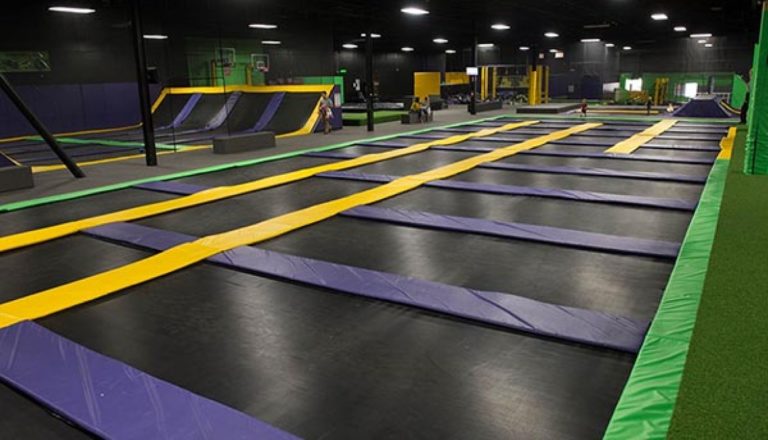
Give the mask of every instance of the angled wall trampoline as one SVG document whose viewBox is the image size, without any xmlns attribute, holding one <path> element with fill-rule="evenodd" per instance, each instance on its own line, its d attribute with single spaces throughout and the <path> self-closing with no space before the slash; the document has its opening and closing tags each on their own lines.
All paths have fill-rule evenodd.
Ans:
<svg viewBox="0 0 768 440">
<path fill-rule="evenodd" d="M 495 118 L 484 122 L 436 129 L 312 152 L 271 162 L 152 183 L 89 197 L 0 214 L 0 263 L 6 270 L 0 291 L 0 403 L 7 414 L 0 427 L 14 439 L 32 435 L 78 439 L 91 435 L 115 438 L 436 438 L 600 438 L 606 430 L 661 300 L 728 126 L 662 121 L 655 124 L 592 120 Z M 247 104 L 261 109 L 270 105 L 272 98 Z M 294 129 L 275 116 L 272 124 Z"/>
</svg>

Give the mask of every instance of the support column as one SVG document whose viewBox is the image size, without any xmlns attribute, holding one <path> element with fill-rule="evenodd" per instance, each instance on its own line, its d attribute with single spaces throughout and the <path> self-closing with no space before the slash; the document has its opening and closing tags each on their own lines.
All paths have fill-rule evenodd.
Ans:
<svg viewBox="0 0 768 440">
<path fill-rule="evenodd" d="M 470 90 L 469 91 L 470 95 L 469 106 L 469 113 L 475 116 L 476 112 L 476 104 L 477 82 L 477 76 L 470 76 L 469 79 Z M 478 61 L 477 45 L 478 43 L 477 37 L 474 37 L 471 52 L 472 67 L 477 67 Z"/>
<path fill-rule="evenodd" d="M 366 74 L 366 98 L 367 120 L 367 131 L 371 132 L 374 131 L 374 91 L 375 93 L 373 74 L 373 41 L 370 30 L 366 34 L 366 60 L 365 64 Z"/>
<path fill-rule="evenodd" d="M 4 75 L 0 72 L 0 87 L 17 108 L 53 151 L 74 177 L 79 178 L 85 177 L 85 175 L 75 162 L 72 161 L 59 145 L 54 137 L 34 114 L 26 105 L 10 84 Z"/>
<path fill-rule="evenodd" d="M 134 50 L 135 62 L 137 70 L 137 79 L 142 125 L 144 145 L 147 166 L 157 166 L 157 157 L 153 124 L 148 80 L 147 75 L 147 68 L 142 26 L 140 0 L 132 0 L 132 9 L 133 15 L 132 26 L 134 41 Z"/>
</svg>

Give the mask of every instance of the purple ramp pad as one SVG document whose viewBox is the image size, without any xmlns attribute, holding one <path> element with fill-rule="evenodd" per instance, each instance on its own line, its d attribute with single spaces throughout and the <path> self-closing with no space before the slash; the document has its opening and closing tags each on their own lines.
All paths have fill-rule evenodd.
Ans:
<svg viewBox="0 0 768 440">
<path fill-rule="evenodd" d="M 347 217 L 389 222 L 409 226 L 496 236 L 506 238 L 532 241 L 599 251 L 644 256 L 676 259 L 679 251 L 680 243 L 633 238 L 528 224 L 496 221 L 475 218 L 441 215 L 424 212 L 368 206 L 360 206 L 340 213 Z"/>
<path fill-rule="evenodd" d="M 691 164 L 712 165 L 717 157 L 714 156 L 710 159 L 682 158 L 678 158 L 663 156 L 640 155 L 630 154 L 615 154 L 593 153 L 585 153 L 561 151 L 541 150 L 528 150 L 518 154 L 531 155 L 562 157 L 589 158 L 600 159 L 631 160 L 653 162 L 675 163 L 684 164 Z"/>
<path fill-rule="evenodd" d="M 355 158 L 360 157 L 360 155 L 351 153 L 335 152 L 311 152 L 303 154 L 303 156 L 308 157 L 320 158 L 339 159 L 351 159 Z"/>
<path fill-rule="evenodd" d="M 446 189 L 479 192 L 504 195 L 552 198 L 588 202 L 629 205 L 646 207 L 692 211 L 697 207 L 696 202 L 679 199 L 658 198 L 572 190 L 490 184 L 456 180 L 437 180 L 439 181 L 428 182 L 425 186 Z M 381 175 L 347 172 L 328 172 L 319 174 L 316 177 L 363 181 L 379 183 L 387 183 L 402 176 Z"/>
<path fill-rule="evenodd" d="M 544 166 L 493 162 L 477 166 L 481 168 L 499 169 L 515 171 L 532 172 L 555 174 L 563 174 L 632 179 L 702 184 L 706 182 L 707 178 L 702 176 L 693 176 L 653 172 L 629 171 L 624 171 L 608 169 L 582 167 L 560 166 Z"/>
<path fill-rule="evenodd" d="M 0 376 L 2 380 L 54 411 L 64 419 L 99 437 L 115 439 L 292 439 L 298 438 L 247 415 L 156 378 L 118 361 L 95 352 L 60 336 L 31 321 L 25 321 L 0 330 Z"/>
<path fill-rule="evenodd" d="M 201 98 L 203 94 L 192 94 L 188 100 L 174 120 L 170 127 L 175 128 L 179 127 L 188 117 Z"/>
<path fill-rule="evenodd" d="M 239 270 L 276 277 L 349 294 L 407 305 L 538 335 L 634 353 L 638 351 L 649 323 L 604 313 L 546 303 L 507 293 L 482 291 L 411 278 L 398 275 L 279 253 L 251 247 L 241 247 L 210 258 L 210 262 Z M 86 230 L 88 235 L 139 245 L 160 251 L 197 238 L 127 223 L 118 223 Z"/>
<path fill-rule="evenodd" d="M 211 188 L 210 187 L 198 185 L 169 181 L 160 181 L 158 182 L 153 182 L 136 185 L 133 188 L 180 195 L 188 195 L 200 192 Z"/>
<path fill-rule="evenodd" d="M 272 95 L 272 96 L 264 111 L 257 122 L 254 126 L 250 131 L 256 132 L 261 131 L 265 128 L 274 117 L 283 101 L 286 94 L 284 92 L 280 92 Z"/>
</svg>

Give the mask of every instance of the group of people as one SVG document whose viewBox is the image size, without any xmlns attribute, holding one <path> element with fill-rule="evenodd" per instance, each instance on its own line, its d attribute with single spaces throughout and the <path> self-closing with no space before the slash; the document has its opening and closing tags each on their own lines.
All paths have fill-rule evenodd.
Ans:
<svg viewBox="0 0 768 440">
<path fill-rule="evenodd" d="M 427 122 L 429 121 L 429 117 L 431 113 L 431 108 L 430 99 L 428 95 L 422 102 L 418 97 L 415 97 L 411 105 L 410 110 L 411 113 L 418 113 L 419 123 Z"/>
</svg>

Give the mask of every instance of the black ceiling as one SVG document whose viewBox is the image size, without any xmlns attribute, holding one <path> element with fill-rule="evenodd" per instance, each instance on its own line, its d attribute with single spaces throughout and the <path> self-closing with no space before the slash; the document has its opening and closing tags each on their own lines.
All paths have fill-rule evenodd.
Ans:
<svg viewBox="0 0 768 440">
<path fill-rule="evenodd" d="M 359 34 L 369 29 L 384 36 L 376 42 L 377 50 L 396 50 L 405 45 L 424 51 L 440 51 L 448 48 L 461 49 L 471 46 L 474 40 L 505 45 L 536 45 L 544 49 L 579 41 L 583 38 L 598 38 L 620 45 L 661 44 L 675 38 L 685 38 L 692 32 L 707 32 L 719 36 L 741 35 L 755 38 L 759 15 L 759 0 L 412 0 L 142 0 L 146 11 L 148 27 L 160 22 L 165 27 L 180 25 L 199 28 L 199 32 L 214 31 L 225 34 L 248 34 L 247 23 L 266 22 L 278 24 L 279 28 L 273 31 L 262 31 L 260 36 L 286 40 L 290 35 L 305 34 L 306 22 L 317 22 L 332 30 L 335 46 L 361 39 Z M 124 8 L 129 0 L 32 0 L 26 1 L 6 0 L 11 8 L 43 11 L 53 4 L 88 5 L 100 8 Z M 413 5 L 430 10 L 430 15 L 416 17 L 402 14 L 400 8 Z M 664 11 L 670 20 L 659 22 L 651 20 L 650 14 Z M 510 25 L 511 30 L 497 31 L 489 28 L 494 22 Z M 431 41 L 437 37 L 448 38 L 449 44 L 439 46 Z M 552 40 L 543 37 L 546 31 L 558 32 L 560 38 Z M 679 34 L 673 31 L 673 26 L 687 26 L 688 32 Z M 605 26 L 589 29 L 584 26 Z"/>
</svg>

